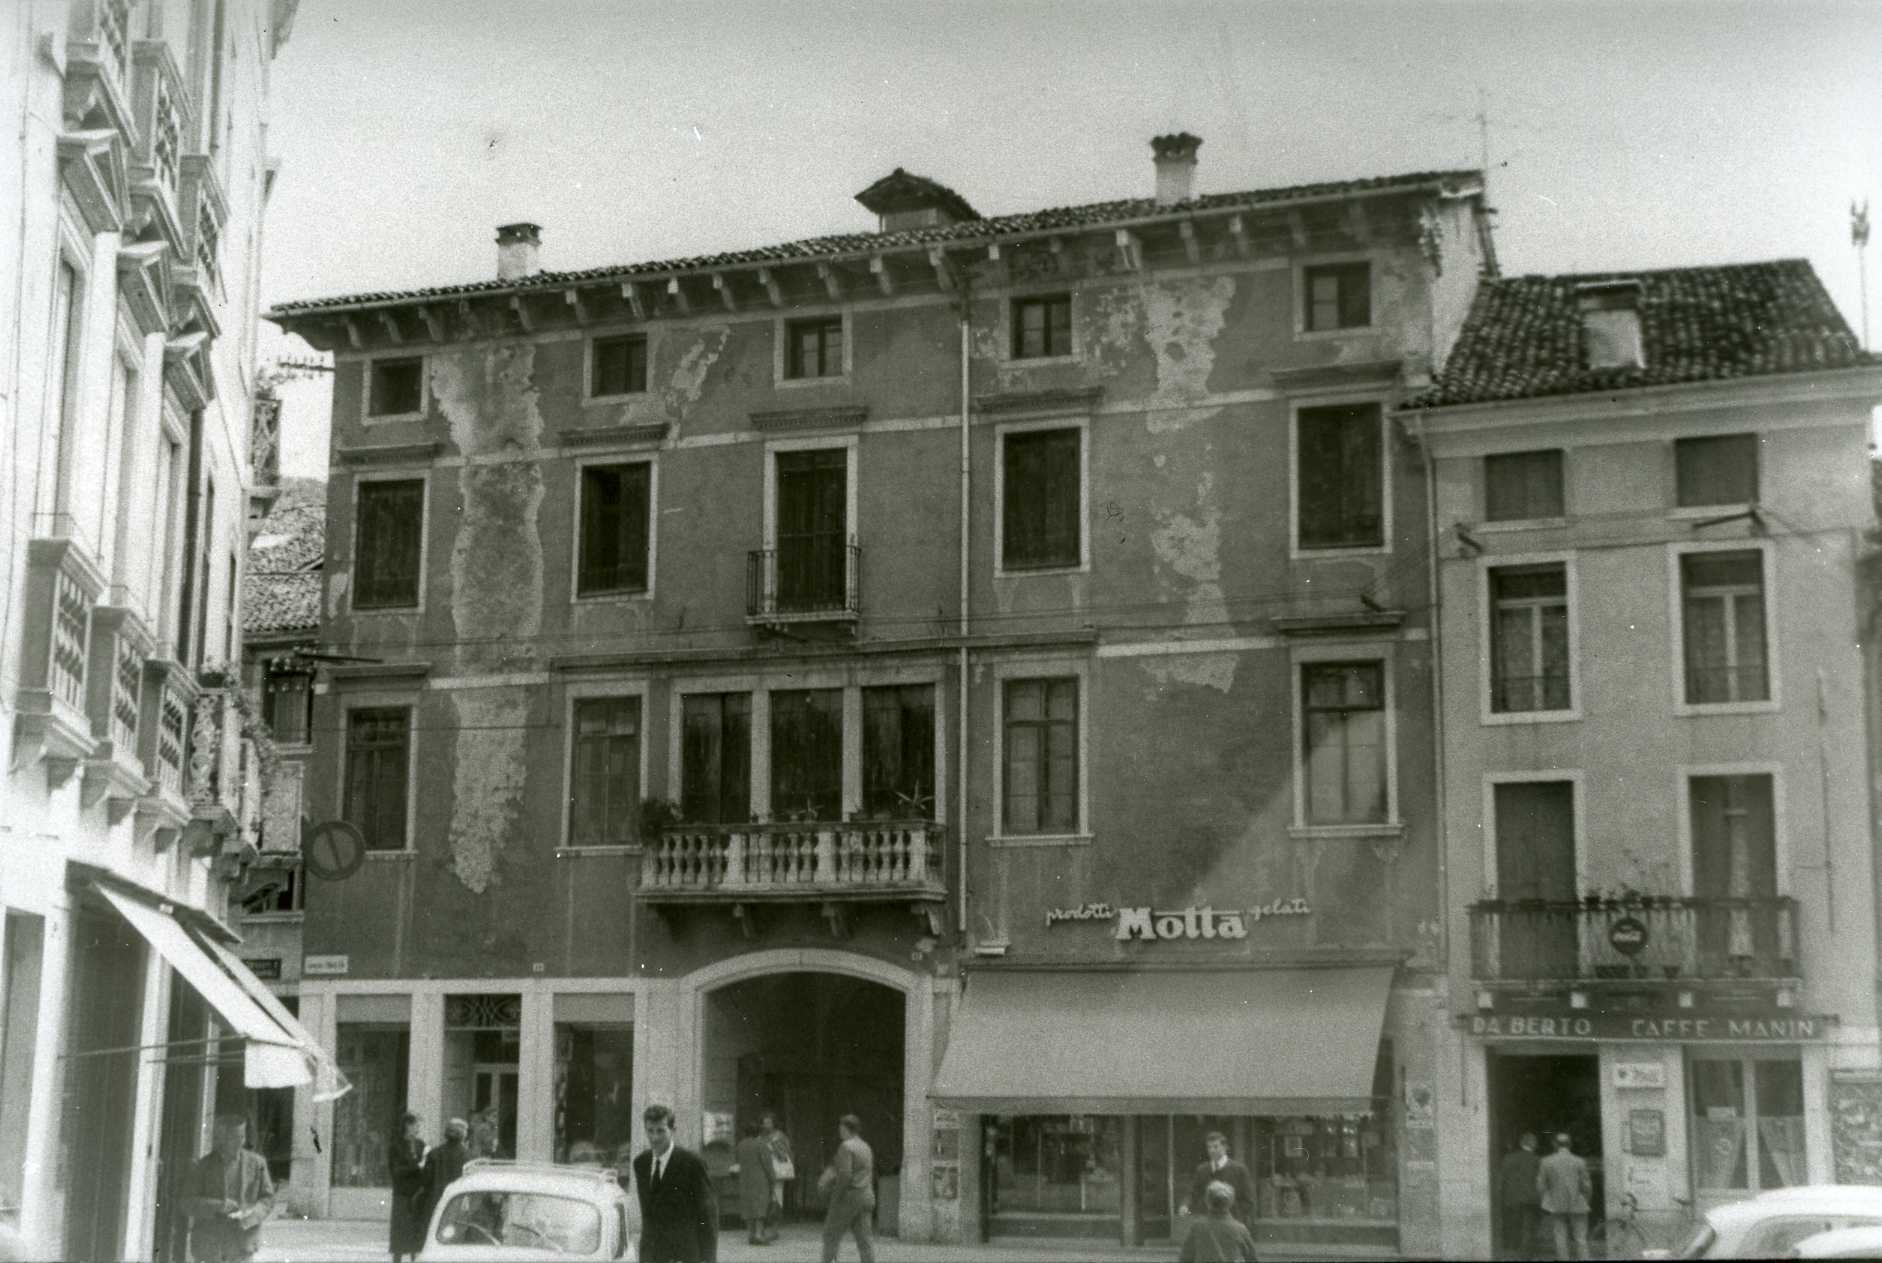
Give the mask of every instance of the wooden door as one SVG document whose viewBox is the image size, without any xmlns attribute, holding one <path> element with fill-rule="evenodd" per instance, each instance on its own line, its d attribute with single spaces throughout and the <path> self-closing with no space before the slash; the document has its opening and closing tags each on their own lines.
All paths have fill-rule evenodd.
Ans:
<svg viewBox="0 0 1882 1263">
<path fill-rule="evenodd" d="M 847 452 L 843 448 L 777 454 L 777 602 L 782 611 L 842 608 L 846 602 L 847 488 Z"/>
<path fill-rule="evenodd" d="M 1563 979 L 1577 976 L 1577 917 L 1572 904 L 1577 897 L 1573 786 L 1569 781 L 1503 783 L 1493 787 L 1498 897 L 1507 905 L 1512 901 L 1531 905 L 1504 912 L 1500 937 L 1502 975 L 1507 978 Z"/>
</svg>

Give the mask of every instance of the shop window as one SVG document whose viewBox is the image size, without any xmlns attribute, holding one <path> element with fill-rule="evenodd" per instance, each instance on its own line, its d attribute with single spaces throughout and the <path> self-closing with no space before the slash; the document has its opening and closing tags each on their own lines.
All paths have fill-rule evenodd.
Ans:
<svg viewBox="0 0 1882 1263">
<path fill-rule="evenodd" d="M 1368 327 L 1371 323 L 1370 263 L 1361 261 L 1310 266 L 1303 269 L 1303 328 L 1309 332 Z"/>
<path fill-rule="evenodd" d="M 577 568 L 577 593 L 581 596 L 646 592 L 649 576 L 651 485 L 651 463 L 643 461 L 623 464 L 586 466 L 581 470 L 579 554 Z"/>
<path fill-rule="evenodd" d="M 1002 827 L 1006 834 L 1072 834 L 1079 831 L 1079 755 L 1078 682 L 1077 678 L 1008 680 L 1004 683 L 1002 811 Z"/>
<path fill-rule="evenodd" d="M 574 702 L 570 779 L 570 846 L 628 845 L 638 841 L 638 813 L 640 798 L 640 701 L 638 697 L 581 698 Z"/>
<path fill-rule="evenodd" d="M 0 1224 L 17 1228 L 23 1190 L 28 1111 L 34 1092 L 35 1054 L 45 921 L 39 916 L 11 911 L 5 914 L 4 945 L 5 971 L 0 1013 Z"/>
<path fill-rule="evenodd" d="M 843 818 L 842 785 L 843 702 L 841 689 L 775 691 L 770 695 L 771 781 L 772 817 L 794 821 L 837 821 Z"/>
<path fill-rule="evenodd" d="M 392 1024 L 340 1022 L 337 1027 L 336 1062 L 353 1088 L 334 1104 L 332 1182 L 337 1187 L 385 1188 L 390 1186 L 387 1157 L 389 1142 L 399 1134 L 400 1118 L 405 1111 L 410 1047 L 409 1026 Z"/>
<path fill-rule="evenodd" d="M 1386 713 L 1383 664 L 1378 662 L 1323 662 L 1302 666 L 1303 815 L 1307 825 L 1339 825 L 1387 822 L 1388 816 Z"/>
<path fill-rule="evenodd" d="M 1080 566 L 1083 556 L 1082 453 L 1083 430 L 1072 428 L 1013 432 L 1003 436 L 1001 480 L 1001 569 L 1009 571 Z"/>
<path fill-rule="evenodd" d="M 348 711 L 346 732 L 344 817 L 362 831 L 368 850 L 401 850 L 406 848 L 407 812 L 410 767 L 411 709 L 406 707 L 368 707 Z"/>
<path fill-rule="evenodd" d="M 379 417 L 417 414 L 423 410 L 424 388 L 424 361 L 422 357 L 386 358 L 373 361 L 369 368 L 368 416 Z"/>
<path fill-rule="evenodd" d="M 1758 436 L 1754 434 L 1681 439 L 1675 442 L 1676 502 L 1679 507 L 1695 507 L 1754 504 L 1759 500 Z"/>
<path fill-rule="evenodd" d="M 928 685 L 863 688 L 863 776 L 864 810 L 871 817 L 904 820 L 934 820 L 936 804 L 934 729 L 934 686 Z"/>
<path fill-rule="evenodd" d="M 645 335 L 623 335 L 595 338 L 592 343 L 590 396 L 596 398 L 645 392 L 647 388 L 647 341 Z"/>
<path fill-rule="evenodd" d="M 1562 518 L 1565 513 L 1563 452 L 1557 449 L 1488 455 L 1484 459 L 1485 521 L 1529 521 Z"/>
<path fill-rule="evenodd" d="M 786 327 L 786 349 L 785 376 L 789 379 L 829 378 L 842 376 L 844 372 L 844 324 L 840 315 L 789 321 Z"/>
<path fill-rule="evenodd" d="M 1382 1041 L 1375 1063 L 1372 1112 L 1364 1114 L 1256 1118 L 1253 1122 L 1254 1161 L 1250 1164 L 1256 1185 L 1257 1217 L 1261 1220 L 1308 1220 L 1397 1227 L 1396 1152 L 1391 1124 L 1394 1075 L 1391 1041 Z"/>
<path fill-rule="evenodd" d="M 555 1026 L 553 1091 L 555 1161 L 562 1163 L 591 1163 L 626 1168 L 633 1155 L 631 1090 L 633 1027 L 558 1022 Z"/>
<path fill-rule="evenodd" d="M 1491 710 L 1495 713 L 1558 711 L 1571 709 L 1571 654 L 1566 564 L 1558 562 L 1542 565 L 1492 568 L 1489 573 L 1492 626 L 1491 647 Z"/>
<path fill-rule="evenodd" d="M 1797 1059 L 1694 1056 L 1688 1068 L 1691 1087 L 1691 1131 L 1695 1183 L 1701 1192 L 1758 1192 L 1806 1183 L 1805 1130 L 1801 1063 Z"/>
<path fill-rule="evenodd" d="M 416 608 L 420 603 L 425 482 L 421 479 L 363 481 L 358 485 L 355 520 L 355 549 L 352 604 L 355 609 L 389 609 Z"/>
<path fill-rule="evenodd" d="M 1762 701 L 1770 699 L 1766 637 L 1766 618 L 1762 552 L 1755 550 L 1690 552 L 1680 557 L 1686 703 L 1693 705 Z"/>
<path fill-rule="evenodd" d="M 1011 313 L 1012 359 L 1056 358 L 1070 356 L 1073 352 L 1071 326 L 1071 298 L 1069 294 L 1054 294 L 1012 300 Z"/>
<path fill-rule="evenodd" d="M 1103 1115 L 991 1117 L 993 1166 L 993 1215 L 1043 1215 L 1116 1219 L 1121 1213 L 1120 1144 L 1123 1120 Z"/>
<path fill-rule="evenodd" d="M 515 1158 L 519 1111 L 521 997 L 514 994 L 470 994 L 445 997 L 445 1024 L 444 1109 L 447 1117 L 463 1117 L 470 1126 L 469 1147 L 474 1157 Z"/>
<path fill-rule="evenodd" d="M 277 743 L 285 745 L 301 745 L 311 742 L 314 681 L 311 671 L 270 667 L 265 677 L 265 719 Z"/>
<path fill-rule="evenodd" d="M 751 819 L 750 796 L 750 695 L 745 693 L 685 694 L 682 710 L 682 815 L 688 823 L 715 824 L 743 823 Z"/>
<path fill-rule="evenodd" d="M 1376 548 L 1384 546 L 1384 469 L 1383 425 L 1378 403 L 1301 408 L 1296 415 L 1296 519 L 1298 546 L 1301 550 Z"/>
</svg>

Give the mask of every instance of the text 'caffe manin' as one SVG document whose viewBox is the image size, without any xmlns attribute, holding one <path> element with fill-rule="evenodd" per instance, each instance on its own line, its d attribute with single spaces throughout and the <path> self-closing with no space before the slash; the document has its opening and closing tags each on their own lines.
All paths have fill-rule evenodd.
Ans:
<svg viewBox="0 0 1882 1263">
<path fill-rule="evenodd" d="M 1177 939 L 1246 939 L 1249 925 L 1270 917 L 1310 915 L 1312 911 L 1304 897 L 1280 898 L 1244 909 L 1217 910 L 1211 906 L 1191 906 L 1176 910 L 1156 910 L 1149 906 L 1117 907 L 1102 902 L 1045 910 L 1047 927 L 1066 922 L 1115 920 L 1113 935 L 1117 941 L 1137 940 L 1154 941 Z"/>
</svg>

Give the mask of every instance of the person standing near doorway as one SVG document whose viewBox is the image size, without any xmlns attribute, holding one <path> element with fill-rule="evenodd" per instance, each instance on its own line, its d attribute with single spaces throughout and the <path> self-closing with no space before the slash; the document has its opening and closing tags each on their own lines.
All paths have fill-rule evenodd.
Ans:
<svg viewBox="0 0 1882 1263">
<path fill-rule="evenodd" d="M 775 1113 L 768 1110 L 761 1116 L 761 1133 L 771 1151 L 774 1180 L 772 1187 L 772 1205 L 766 1221 L 764 1236 L 767 1241 L 776 1241 L 779 1235 L 779 1227 L 792 1183 L 796 1177 L 792 1147 L 788 1135 L 777 1126 Z"/>
<path fill-rule="evenodd" d="M 253 1257 L 259 1247 L 260 1227 L 274 1211 L 275 1190 L 264 1159 L 244 1146 L 247 1122 L 243 1115 L 222 1115 L 215 1120 L 213 1148 L 191 1169 L 183 1206 L 192 1226 L 191 1253 L 197 1263 L 243 1263 Z"/>
<path fill-rule="evenodd" d="M 640 1263 L 716 1263 L 718 1209 L 704 1162 L 695 1154 L 674 1143 L 672 1110 L 663 1104 L 651 1104 L 642 1115 L 649 1148 L 633 1158 L 634 1178 L 641 1211 Z"/>
<path fill-rule="evenodd" d="M 1182 1213 L 1200 1215 L 1206 1212 L 1206 1189 L 1210 1183 L 1219 1182 L 1229 1185 L 1234 1195 L 1231 1214 L 1239 1222 L 1246 1224 L 1252 1221 L 1254 1201 L 1252 1180 L 1246 1166 L 1230 1157 L 1227 1137 L 1221 1131 L 1210 1131 L 1205 1138 L 1207 1159 L 1195 1168 L 1189 1194 L 1182 1206 Z"/>
<path fill-rule="evenodd" d="M 771 1207 L 774 1182 L 771 1150 L 763 1138 L 758 1125 L 747 1122 L 743 1128 L 743 1135 L 734 1148 L 738 1177 L 740 1214 L 747 1228 L 749 1245 L 761 1245 L 770 1243 L 765 1230 Z"/>
<path fill-rule="evenodd" d="M 427 1225 L 433 1211 L 449 1184 L 457 1179 L 472 1156 L 467 1143 L 470 1128 L 464 1119 L 454 1118 L 448 1121 L 445 1128 L 445 1142 L 428 1153 L 423 1164 L 423 1185 L 421 1221 Z"/>
<path fill-rule="evenodd" d="M 1501 1237 L 1505 1257 L 1528 1258 L 1534 1249 L 1539 1208 L 1537 1137 L 1531 1132 L 1524 1132 L 1516 1148 L 1504 1155 L 1498 1167 L 1498 1199 L 1503 1232 Z"/>
<path fill-rule="evenodd" d="M 1592 1186 L 1586 1162 L 1572 1151 L 1570 1134 L 1562 1132 L 1554 1136 L 1554 1151 L 1540 1162 L 1536 1182 L 1541 1212 L 1549 1219 L 1556 1259 L 1560 1260 L 1588 1258 L 1587 1232 Z"/>
<path fill-rule="evenodd" d="M 860 1135 L 861 1121 L 855 1114 L 846 1114 L 838 1122 L 840 1142 L 831 1164 L 820 1177 L 819 1184 L 828 1199 L 823 1238 L 822 1263 L 835 1263 L 844 1233 L 850 1233 L 855 1238 L 861 1263 L 874 1263 L 873 1235 L 873 1217 L 876 1206 L 873 1151 Z"/>
<path fill-rule="evenodd" d="M 398 1263 L 415 1255 L 423 1246 L 428 1224 L 424 1164 L 427 1147 L 419 1135 L 419 1117 L 407 1111 L 401 1118 L 401 1135 L 388 1146 L 387 1162 L 391 1184 L 390 1233 L 389 1247 L 393 1263 Z"/>
</svg>

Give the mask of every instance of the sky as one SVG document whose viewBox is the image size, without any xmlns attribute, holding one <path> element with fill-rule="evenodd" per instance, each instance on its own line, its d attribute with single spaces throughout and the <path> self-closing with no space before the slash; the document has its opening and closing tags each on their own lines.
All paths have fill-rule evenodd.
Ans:
<svg viewBox="0 0 1882 1263">
<path fill-rule="evenodd" d="M 1849 202 L 1871 198 L 1882 217 L 1882 3 L 1712 0 L 1210 3 L 1092 0 L 805 0 L 302 0 L 290 40 L 274 64 L 270 149 L 282 162 L 266 224 L 263 302 L 484 279 L 495 274 L 494 225 L 524 218 L 543 225 L 542 266 L 557 270 L 672 257 L 875 227 L 852 196 L 897 165 L 944 182 L 986 215 L 1151 194 L 1150 136 L 1179 129 L 1202 136 L 1196 188 L 1205 193 L 1482 164 L 1486 116 L 1490 191 L 1505 274 L 1647 268 L 1800 256 L 1810 260 L 1853 327 L 1862 323 Z M 321 477 L 327 468 L 324 390 L 315 381 L 290 387 L 284 409 L 286 472 Z M 264 338 L 263 357 L 305 349 L 279 335 Z M 1882 293 L 1869 318 L 1882 338 Z"/>
</svg>

